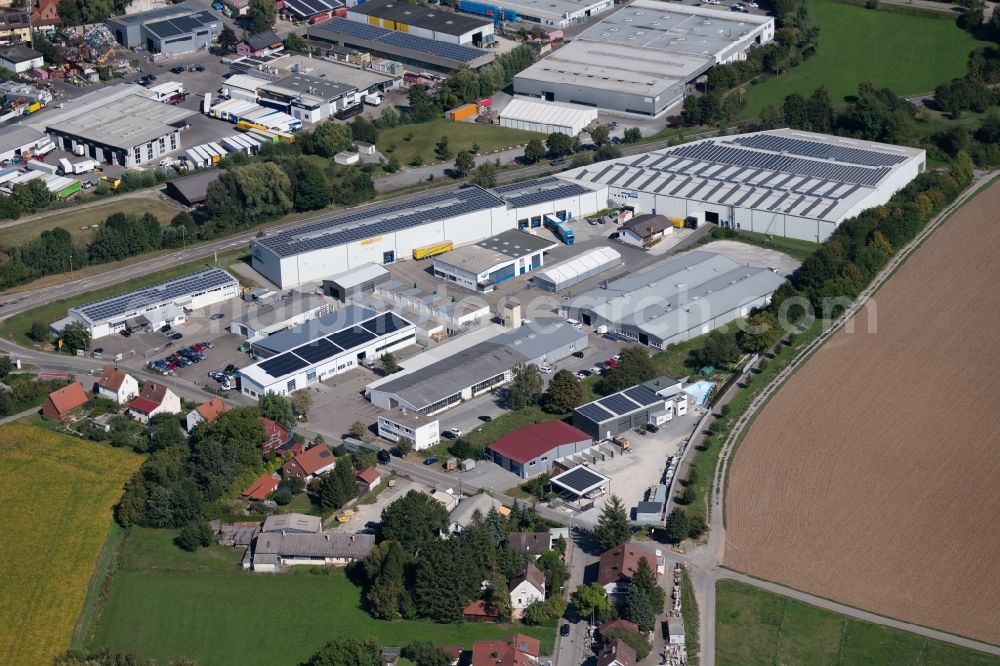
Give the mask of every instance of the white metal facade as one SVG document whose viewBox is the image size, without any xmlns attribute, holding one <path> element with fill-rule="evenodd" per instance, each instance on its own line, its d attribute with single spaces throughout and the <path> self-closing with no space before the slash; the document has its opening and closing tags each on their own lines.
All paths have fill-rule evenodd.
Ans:
<svg viewBox="0 0 1000 666">
<path fill-rule="evenodd" d="M 574 137 L 598 118 L 597 108 L 550 102 L 528 98 L 513 98 L 499 115 L 500 126 L 548 134 L 560 132 Z"/>
</svg>

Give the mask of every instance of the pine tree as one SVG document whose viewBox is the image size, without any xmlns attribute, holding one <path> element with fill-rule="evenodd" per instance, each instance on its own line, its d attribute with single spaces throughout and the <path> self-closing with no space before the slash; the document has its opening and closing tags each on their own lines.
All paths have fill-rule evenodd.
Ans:
<svg viewBox="0 0 1000 666">
<path fill-rule="evenodd" d="M 627 542 L 631 534 L 631 529 L 626 509 L 621 499 L 616 495 L 611 495 L 603 508 L 597 524 L 594 529 L 594 536 L 603 551 Z"/>
</svg>

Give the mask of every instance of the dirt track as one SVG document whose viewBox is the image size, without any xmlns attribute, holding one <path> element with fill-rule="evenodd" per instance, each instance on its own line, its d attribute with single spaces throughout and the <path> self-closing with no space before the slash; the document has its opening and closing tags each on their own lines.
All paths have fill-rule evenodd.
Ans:
<svg viewBox="0 0 1000 666">
<path fill-rule="evenodd" d="M 854 332 L 840 331 L 787 383 L 759 417 L 736 454 L 728 486 L 725 565 L 864 609 L 1000 644 L 1000 529 L 996 529 L 1000 506 L 1000 391 L 996 390 L 1000 372 L 1000 262 L 999 185 L 994 185 L 945 224 L 875 296 L 877 334 L 867 334 L 868 311 L 861 312 Z"/>
</svg>

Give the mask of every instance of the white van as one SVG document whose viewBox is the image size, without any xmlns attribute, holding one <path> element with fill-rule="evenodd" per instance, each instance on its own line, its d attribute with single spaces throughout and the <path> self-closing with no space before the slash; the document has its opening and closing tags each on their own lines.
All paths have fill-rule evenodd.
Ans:
<svg viewBox="0 0 1000 666">
<path fill-rule="evenodd" d="M 583 325 L 577 320 L 570 318 L 568 318 L 564 321 L 568 324 L 579 330 L 583 330 Z"/>
</svg>

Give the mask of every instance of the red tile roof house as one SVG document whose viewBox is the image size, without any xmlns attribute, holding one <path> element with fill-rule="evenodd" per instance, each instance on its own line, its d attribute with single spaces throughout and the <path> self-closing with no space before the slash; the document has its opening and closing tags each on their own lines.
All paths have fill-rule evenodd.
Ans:
<svg viewBox="0 0 1000 666">
<path fill-rule="evenodd" d="M 108 366 L 103 369 L 97 384 L 97 392 L 99 397 L 110 399 L 119 404 L 127 402 L 139 394 L 138 383 L 135 378 L 123 370 Z"/>
<path fill-rule="evenodd" d="M 499 618 L 499 608 L 482 600 L 475 600 L 466 605 L 463 610 L 463 616 L 467 622 L 476 622 L 497 621 Z"/>
<path fill-rule="evenodd" d="M 148 380 L 144 385 L 139 396 L 129 403 L 129 414 L 135 419 L 145 424 L 154 416 L 161 413 L 177 413 L 181 411 L 180 399 L 164 385 Z"/>
<path fill-rule="evenodd" d="M 266 460 L 270 459 L 271 453 L 280 449 L 288 443 L 291 438 L 290 433 L 278 423 L 265 417 L 261 417 L 261 421 L 263 425 L 265 433 L 265 439 L 261 447 L 262 457 Z"/>
<path fill-rule="evenodd" d="M 473 642 L 471 666 L 538 666 L 540 653 L 540 643 L 537 639 L 521 634 L 515 634 L 507 639 L 494 641 L 484 640 Z"/>
<path fill-rule="evenodd" d="M 274 475 L 268 474 L 264 474 L 256 480 L 256 481 L 243 491 L 242 496 L 247 499 L 262 500 L 266 499 L 279 485 L 279 481 Z"/>
<path fill-rule="evenodd" d="M 616 595 L 624 595 L 627 591 L 631 576 L 637 570 L 640 559 L 645 559 L 655 577 L 658 569 L 656 553 L 641 547 L 628 543 L 605 551 L 600 557 L 597 581 L 606 590 L 609 597 Z"/>
<path fill-rule="evenodd" d="M 355 474 L 357 479 L 359 488 L 362 492 L 370 492 L 381 483 L 381 476 L 379 471 L 373 467 L 369 467 L 363 470 L 359 471 Z"/>
<path fill-rule="evenodd" d="M 324 444 L 317 444 L 285 463 L 282 468 L 284 476 L 294 476 L 300 478 L 307 483 L 314 477 L 323 475 L 334 469 L 336 462 L 336 458 L 329 448 Z"/>
<path fill-rule="evenodd" d="M 42 412 L 44 416 L 56 421 L 62 420 L 73 411 L 83 406 L 88 400 L 88 396 L 82 385 L 78 381 L 50 393 L 42 407 Z"/>
<path fill-rule="evenodd" d="M 615 641 L 605 644 L 601 650 L 597 653 L 597 666 L 636 666 L 636 654 L 635 650 L 621 639 L 616 639 Z"/>
<path fill-rule="evenodd" d="M 220 398 L 214 397 L 208 401 L 200 404 L 197 407 L 187 414 L 186 421 L 187 430 L 190 432 L 200 423 L 211 423 L 215 421 L 219 415 L 229 410 Z"/>
<path fill-rule="evenodd" d="M 592 446 L 593 442 L 589 435 L 565 422 L 556 420 L 532 425 L 519 429 L 502 438 L 488 447 L 492 461 L 522 478 L 530 478 L 547 471 L 555 460 L 584 450 Z"/>
</svg>

